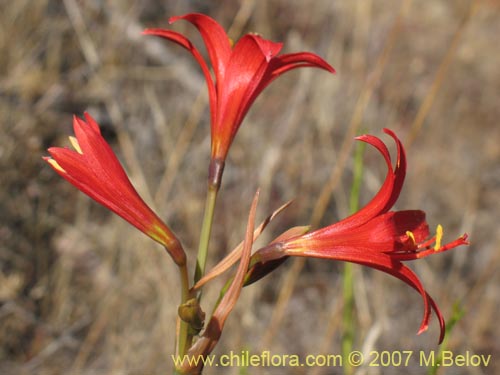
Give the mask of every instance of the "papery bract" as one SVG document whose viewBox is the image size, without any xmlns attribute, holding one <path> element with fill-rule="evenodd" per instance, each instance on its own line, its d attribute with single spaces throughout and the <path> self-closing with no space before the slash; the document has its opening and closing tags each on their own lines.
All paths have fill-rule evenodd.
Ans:
<svg viewBox="0 0 500 375">
<path fill-rule="evenodd" d="M 389 152 L 386 146 L 379 138 L 369 135 L 364 135 L 357 138 L 375 147 L 382 155 L 387 163 L 388 171 L 384 182 L 380 190 L 370 202 L 356 213 L 334 224 L 318 230 L 273 244 L 256 252 L 253 258 L 259 261 L 255 266 L 260 269 L 265 269 L 265 264 L 287 256 L 312 257 L 353 262 L 386 272 L 402 280 L 414 288 L 421 294 L 424 301 L 424 315 L 419 332 L 427 330 L 430 317 L 431 307 L 435 310 L 439 320 L 441 331 L 439 343 L 444 339 L 445 325 L 442 315 L 434 301 L 428 294 L 418 278 L 402 261 L 417 259 L 448 250 L 458 246 L 467 244 L 467 234 L 446 245 L 441 244 L 443 233 L 442 227 L 438 226 L 436 237 L 429 238 L 429 231 L 424 212 L 419 210 L 389 211 L 398 198 L 404 181 L 406 170 L 406 158 L 404 149 L 400 141 L 392 131 L 384 129 L 396 142 L 397 150 L 397 159 L 395 168 L 393 169 Z"/>
<path fill-rule="evenodd" d="M 287 71 L 301 67 L 317 67 L 335 73 L 334 69 L 320 57 L 312 53 L 304 52 L 278 55 L 282 47 L 282 43 L 277 43 L 267 40 L 256 34 L 245 34 L 232 48 L 230 40 L 222 27 L 214 20 L 206 15 L 198 14 L 187 14 L 183 16 L 171 17 L 170 24 L 182 18 L 192 23 L 199 31 L 204 41 L 216 80 L 212 78 L 209 67 L 196 47 L 183 35 L 177 32 L 163 29 L 146 29 L 143 34 L 160 36 L 176 43 L 190 51 L 200 65 L 204 74 L 208 88 L 211 113 L 211 160 L 223 164 L 230 146 L 239 127 L 251 105 L 263 89 L 276 78 Z"/>
<path fill-rule="evenodd" d="M 69 137 L 75 151 L 65 148 L 52 147 L 48 149 L 51 157 L 43 157 L 56 172 L 88 196 L 120 216 L 141 231 L 165 247 L 178 265 L 185 264 L 186 256 L 179 241 L 169 228 L 148 206 L 139 195 L 131 183 L 116 156 L 101 134 L 99 126 L 89 114 L 85 113 L 85 121 L 74 116 L 73 125 L 76 137 Z"/>
</svg>

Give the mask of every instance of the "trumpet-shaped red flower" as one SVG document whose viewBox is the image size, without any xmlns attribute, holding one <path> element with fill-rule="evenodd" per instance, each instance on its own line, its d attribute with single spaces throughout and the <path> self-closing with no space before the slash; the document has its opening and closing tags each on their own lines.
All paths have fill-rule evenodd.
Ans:
<svg viewBox="0 0 500 375">
<path fill-rule="evenodd" d="M 100 132 L 99 126 L 91 116 L 85 113 L 85 121 L 74 116 L 73 125 L 76 137 L 70 137 L 70 141 L 75 151 L 65 148 L 52 147 L 48 149 L 51 156 L 42 158 L 60 175 L 84 193 L 96 201 L 117 214 L 154 240 L 166 247 L 176 263 L 180 265 L 185 263 L 186 257 L 181 245 L 174 234 L 148 206 L 137 193 L 111 148 L 105 141 Z"/>
<path fill-rule="evenodd" d="M 146 29 L 144 34 L 160 36 L 176 43 L 189 50 L 200 65 L 207 82 L 211 113 L 211 129 L 212 145 L 211 154 L 212 160 L 218 160 L 223 163 L 227 155 L 228 150 L 239 127 L 250 106 L 263 89 L 277 77 L 290 70 L 301 67 L 317 67 L 335 73 L 334 69 L 317 55 L 306 52 L 278 55 L 282 47 L 282 43 L 276 43 L 265 39 L 255 34 L 244 35 L 233 47 L 229 38 L 223 28 L 214 20 L 206 15 L 198 14 L 189 14 L 170 18 L 170 24 L 182 18 L 192 23 L 199 31 L 204 41 L 215 77 L 215 82 L 211 75 L 209 67 L 200 53 L 186 37 L 179 33 L 163 29 Z"/>
<path fill-rule="evenodd" d="M 388 171 L 384 184 L 374 198 L 364 207 L 354 214 L 332 225 L 303 235 L 290 238 L 261 250 L 255 254 L 255 258 L 260 260 L 260 264 L 287 256 L 298 256 L 331 259 L 352 262 L 371 267 L 395 276 L 413 287 L 422 295 L 424 302 L 424 316 L 418 333 L 425 331 L 428 327 L 432 306 L 438 317 L 441 330 L 439 343 L 444 339 L 445 325 L 441 312 L 426 291 L 418 278 L 402 261 L 418 259 L 448 250 L 458 246 L 468 244 L 466 234 L 450 243 L 442 245 L 443 228 L 438 226 L 436 235 L 429 239 L 429 229 L 425 219 L 425 213 L 419 210 L 389 211 L 396 201 L 403 185 L 406 171 L 406 159 L 404 149 L 400 141 L 392 131 L 384 129 L 395 141 L 397 146 L 397 159 L 395 168 L 393 169 L 389 152 L 386 146 L 379 138 L 369 135 L 364 135 L 357 138 L 377 148 L 386 160 Z"/>
</svg>

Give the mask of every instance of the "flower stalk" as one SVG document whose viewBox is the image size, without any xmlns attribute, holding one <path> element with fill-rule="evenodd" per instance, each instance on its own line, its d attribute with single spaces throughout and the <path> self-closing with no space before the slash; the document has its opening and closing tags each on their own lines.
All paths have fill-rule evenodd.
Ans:
<svg viewBox="0 0 500 375">
<path fill-rule="evenodd" d="M 215 207 L 218 191 L 214 186 L 209 185 L 206 198 L 204 214 L 200 236 L 194 280 L 195 283 L 199 281 L 203 276 L 205 272 L 207 256 L 213 221 L 215 211 Z"/>
<path fill-rule="evenodd" d="M 176 336 L 177 344 L 177 352 L 179 356 L 183 356 L 191 345 L 192 341 L 192 337 L 189 333 L 189 324 L 182 319 L 178 318 L 180 322 L 179 325 L 179 333 L 177 338 Z M 185 263 L 179 270 L 181 286 L 181 305 L 185 303 L 189 300 L 190 296 L 189 288 L 189 278 L 187 266 Z"/>
</svg>

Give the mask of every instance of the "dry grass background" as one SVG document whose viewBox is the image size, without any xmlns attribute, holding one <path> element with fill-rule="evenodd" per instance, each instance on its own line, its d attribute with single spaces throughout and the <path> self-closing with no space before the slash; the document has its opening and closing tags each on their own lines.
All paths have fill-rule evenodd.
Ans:
<svg viewBox="0 0 500 375">
<path fill-rule="evenodd" d="M 491 374 L 500 372 L 499 289 L 500 113 L 500 54 L 498 50 L 500 4 L 495 1 L 330 1 L 251 0 L 210 2 L 194 1 L 70 0 L 0 1 L 0 159 L 1 163 L 0 282 L 0 374 L 158 374 L 170 371 L 175 312 L 180 290 L 171 260 L 148 239 L 64 182 L 40 159 L 50 145 L 67 145 L 72 115 L 88 111 L 97 118 L 142 195 L 179 234 L 193 259 L 201 220 L 209 146 L 208 113 L 203 78 L 191 55 L 173 44 L 139 35 L 144 27 L 167 27 L 167 17 L 193 11 L 206 12 L 225 26 L 234 40 L 244 32 L 256 31 L 273 40 L 285 42 L 285 51 L 309 50 L 324 56 L 339 72 L 335 77 L 314 69 L 291 72 L 271 85 L 256 103 L 244 123 L 231 150 L 216 215 L 209 267 L 242 238 L 248 209 L 255 189 L 261 186 L 263 197 L 258 209 L 261 219 L 288 199 L 297 198 L 293 206 L 268 228 L 267 239 L 289 226 L 308 223 L 326 224 L 346 216 L 352 165 L 352 135 L 367 132 L 381 136 L 383 127 L 393 128 L 408 144 L 409 174 L 397 207 L 426 209 L 431 225 L 444 224 L 447 240 L 467 230 L 473 245 L 411 264 L 448 318 L 457 300 L 466 312 L 450 336 L 449 347 L 456 353 L 470 352 L 493 355 L 491 367 L 443 369 L 442 373 Z M 340 352 L 341 283 L 339 262 L 291 261 L 268 278 L 244 290 L 216 352 L 240 351 L 307 354 Z M 404 284 L 385 275 L 355 267 L 357 350 L 435 350 L 439 330 L 434 319 L 428 332 L 416 337 L 422 311 L 421 298 Z M 362 202 L 367 202 L 381 184 L 385 166 L 377 152 L 367 149 Z M 231 369 L 223 373 L 283 373 L 283 369 Z M 397 369 L 359 368 L 357 374 L 400 373 Z M 200 41 L 193 27 L 181 22 L 172 27 Z M 209 301 L 217 295 L 218 281 L 206 291 L 204 309 L 210 311 Z M 423 373 L 414 356 L 409 372 Z M 337 373 L 341 370 L 316 368 L 316 374 Z M 312 373 L 301 367 L 286 372 L 299 374 Z"/>
</svg>

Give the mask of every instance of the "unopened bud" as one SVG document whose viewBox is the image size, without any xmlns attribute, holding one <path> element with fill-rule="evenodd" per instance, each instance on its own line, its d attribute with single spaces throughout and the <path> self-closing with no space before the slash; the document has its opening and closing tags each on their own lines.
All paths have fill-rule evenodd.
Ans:
<svg viewBox="0 0 500 375">
<path fill-rule="evenodd" d="M 188 323 L 190 328 L 191 334 L 198 334 L 202 329 L 204 325 L 205 314 L 201 308 L 197 299 L 196 298 L 192 298 L 178 307 L 178 315 L 184 322 Z"/>
</svg>

